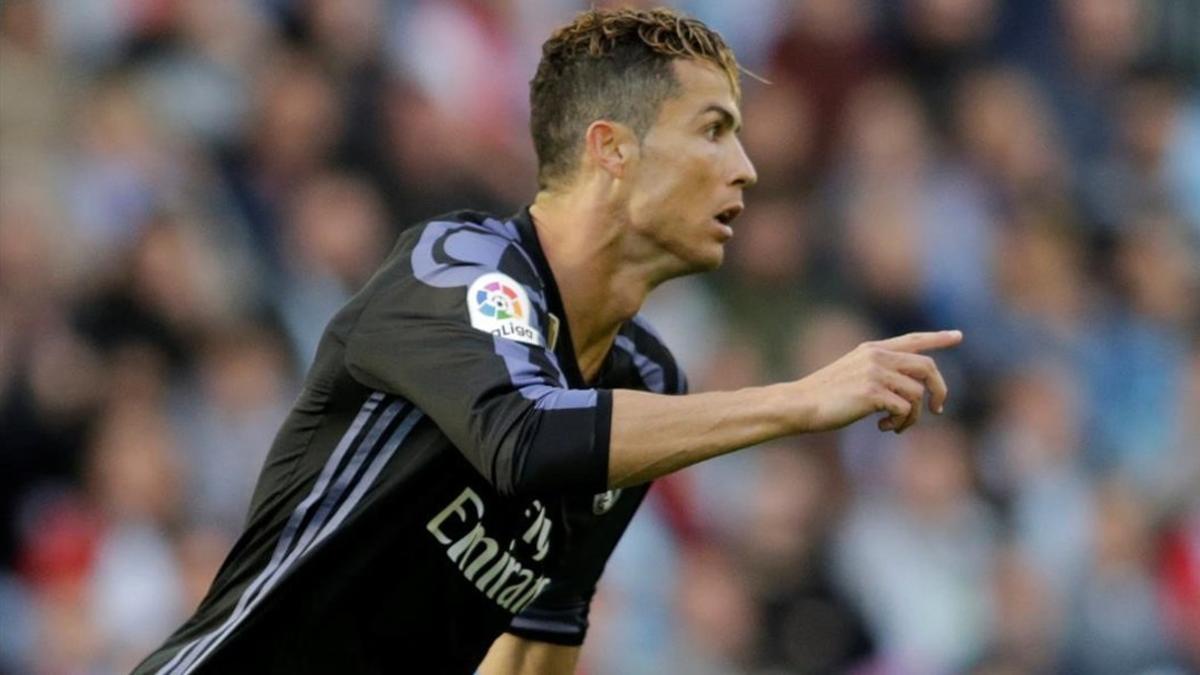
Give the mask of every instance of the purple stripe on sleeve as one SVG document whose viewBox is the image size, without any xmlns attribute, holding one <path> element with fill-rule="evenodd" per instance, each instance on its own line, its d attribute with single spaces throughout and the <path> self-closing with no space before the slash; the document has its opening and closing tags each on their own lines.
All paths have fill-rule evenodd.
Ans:
<svg viewBox="0 0 1200 675">
<path fill-rule="evenodd" d="M 514 341 L 494 336 L 493 341 L 496 353 L 503 359 L 514 387 L 528 400 L 536 401 L 535 408 L 547 410 L 578 409 L 596 407 L 596 391 L 591 389 L 585 390 L 572 390 L 556 383 L 548 383 L 544 376 L 544 372 L 529 360 L 529 347 Z"/>
</svg>

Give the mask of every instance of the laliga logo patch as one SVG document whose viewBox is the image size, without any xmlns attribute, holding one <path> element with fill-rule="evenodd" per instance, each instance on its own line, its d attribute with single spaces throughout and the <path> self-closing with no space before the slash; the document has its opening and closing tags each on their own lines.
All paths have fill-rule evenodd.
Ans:
<svg viewBox="0 0 1200 675">
<path fill-rule="evenodd" d="M 492 272 L 481 276 L 470 285 L 467 292 L 467 301 L 472 326 L 487 333 L 536 346 L 544 345 L 541 334 L 530 326 L 531 305 L 523 287 L 510 277 L 502 273 Z"/>
</svg>

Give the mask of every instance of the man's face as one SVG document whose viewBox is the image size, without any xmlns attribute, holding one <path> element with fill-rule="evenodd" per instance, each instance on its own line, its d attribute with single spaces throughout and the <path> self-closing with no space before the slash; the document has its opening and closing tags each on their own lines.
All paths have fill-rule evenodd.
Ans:
<svg viewBox="0 0 1200 675">
<path fill-rule="evenodd" d="M 682 92 L 662 103 L 657 120 L 641 142 L 638 161 L 629 168 L 629 215 L 634 229 L 661 251 L 676 259 L 682 273 L 714 269 L 722 262 L 725 244 L 733 234 L 728 224 L 742 209 L 744 188 L 754 183 L 757 177 L 736 133 L 740 128 L 740 114 L 729 80 L 718 68 L 705 62 L 678 59 L 673 65 Z"/>
</svg>

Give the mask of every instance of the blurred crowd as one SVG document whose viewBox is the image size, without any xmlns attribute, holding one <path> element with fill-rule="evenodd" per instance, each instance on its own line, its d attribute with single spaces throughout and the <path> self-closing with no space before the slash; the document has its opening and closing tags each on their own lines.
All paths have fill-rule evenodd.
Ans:
<svg viewBox="0 0 1200 675">
<path fill-rule="evenodd" d="M 962 328 L 965 345 L 939 357 L 952 394 L 947 411 L 899 435 L 877 433 L 872 422 L 737 453 L 660 481 L 611 560 L 594 605 L 582 673 L 1170 674 L 1200 671 L 1200 5 L 1190 0 L 695 0 L 675 3 L 723 32 L 747 68 L 771 83 L 745 79 L 743 140 L 760 173 L 721 271 L 659 288 L 645 310 L 688 370 L 694 390 L 726 389 L 802 376 L 867 340 L 925 328 Z M 590 3 L 559 0 L 0 0 L 0 673 L 125 673 L 196 606 L 240 528 L 257 471 L 300 383 L 327 318 L 369 277 L 401 229 L 443 211 L 469 207 L 509 215 L 534 195 L 534 159 L 527 131 L 527 85 L 548 32 Z"/>
</svg>

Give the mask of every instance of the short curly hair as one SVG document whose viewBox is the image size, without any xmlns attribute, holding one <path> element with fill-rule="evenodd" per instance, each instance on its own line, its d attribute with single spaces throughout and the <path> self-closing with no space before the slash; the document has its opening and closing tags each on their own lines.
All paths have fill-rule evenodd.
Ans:
<svg viewBox="0 0 1200 675">
<path fill-rule="evenodd" d="M 692 59 L 711 62 L 727 75 L 736 98 L 740 96 L 737 59 L 720 35 L 701 22 L 670 9 L 594 9 L 581 13 L 569 24 L 558 29 L 543 45 L 541 62 L 530 85 L 531 132 L 537 156 L 539 189 L 547 189 L 573 174 L 578 166 L 584 132 L 594 120 L 605 119 L 629 125 L 641 138 L 654 123 L 661 103 L 679 92 L 680 85 L 671 67 L 675 59 Z"/>
</svg>

